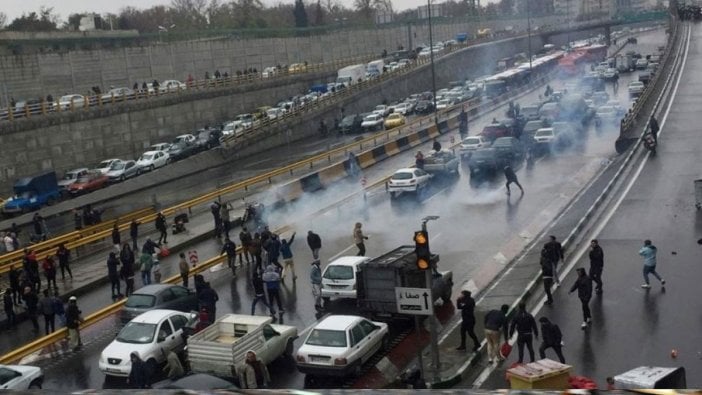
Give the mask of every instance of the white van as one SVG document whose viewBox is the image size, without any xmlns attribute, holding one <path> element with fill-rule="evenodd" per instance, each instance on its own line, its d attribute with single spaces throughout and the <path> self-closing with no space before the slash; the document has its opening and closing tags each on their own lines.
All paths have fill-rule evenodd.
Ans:
<svg viewBox="0 0 702 395">
<path fill-rule="evenodd" d="M 337 258 L 326 266 L 322 275 L 322 296 L 327 302 L 331 297 L 340 298 L 347 298 L 356 299 L 356 291 L 357 269 L 358 265 L 371 260 L 369 257 L 351 256 L 345 256 Z"/>
</svg>

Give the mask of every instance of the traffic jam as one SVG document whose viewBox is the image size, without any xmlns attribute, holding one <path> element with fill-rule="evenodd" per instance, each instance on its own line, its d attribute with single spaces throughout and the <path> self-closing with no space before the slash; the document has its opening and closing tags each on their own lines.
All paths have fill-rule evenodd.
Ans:
<svg viewBox="0 0 702 395">
<path fill-rule="evenodd" d="M 296 371 L 303 375 L 303 388 L 357 388 L 371 369 L 406 338 L 412 339 L 414 311 L 448 311 L 454 296 L 454 272 L 442 266 L 437 250 L 430 251 L 427 223 L 438 218 L 426 217 L 413 229 L 403 229 L 405 243 L 385 251 L 366 255 L 365 244 L 369 238 L 358 221 L 352 231 L 354 244 L 322 263 L 320 237 L 310 230 L 292 249 L 296 234 L 269 228 L 271 219 L 292 214 L 284 209 L 271 209 L 250 205 L 242 227 L 230 231 L 244 234 L 240 248 L 227 237 L 218 245 L 227 262 L 188 279 L 188 263 L 183 255 L 185 279 L 167 283 L 151 277 L 151 270 L 169 255 L 166 245 L 149 240 L 129 257 L 136 266 L 131 276 L 141 277 L 142 286 L 123 297 L 118 314 L 110 315 L 103 334 L 85 330 L 96 339 L 82 343 L 78 325 L 85 315 L 78 308 L 82 299 L 69 301 L 65 321 L 71 345 L 69 352 L 58 352 L 55 358 L 38 358 L 36 366 L 13 366 L 15 376 L 24 378 L 9 388 L 51 388 L 45 376 L 77 363 L 93 383 L 96 369 L 103 375 L 102 388 L 206 389 L 291 388 Z M 533 76 L 548 77 L 548 81 L 528 95 L 507 99 L 488 118 L 470 119 L 462 111 L 456 140 L 427 142 L 416 151 L 394 158 L 379 172 L 399 164 L 386 180 L 383 193 L 401 211 L 412 210 L 461 181 L 476 189 L 497 189 L 496 183 L 514 183 L 525 194 L 516 174 L 542 160 L 584 152 L 592 140 L 618 131 L 620 121 L 639 94 L 638 83 L 646 84 L 657 70 L 659 54 L 628 53 L 608 56 L 608 47 L 595 37 L 561 50 L 547 44 L 532 60 L 519 55 L 499 61 L 496 74 L 454 83 L 449 88 L 411 95 L 404 100 L 376 106 L 371 113 L 354 115 L 351 124 L 365 130 L 392 128 L 406 124 L 405 115 L 443 108 L 457 108 L 470 98 L 496 99 L 532 82 Z M 160 167 L 159 149 L 145 153 L 139 161 L 108 163 L 98 169 L 104 177 L 119 179 Z M 305 283 L 313 297 L 299 295 L 315 309 L 312 317 L 298 314 L 286 286 Z M 222 283 L 250 294 L 250 300 L 219 309 L 224 291 Z M 67 190 L 75 195 L 89 190 L 91 170 L 77 168 L 75 178 L 88 181 L 71 183 Z M 312 259 L 309 270 L 299 271 L 307 257 L 298 259 L 298 276 L 292 261 L 306 242 Z M 618 95 L 619 77 L 631 80 L 624 95 Z M 109 259 L 123 260 L 119 243 Z M 82 353 L 96 354 L 79 363 Z M 236 282 L 244 276 L 245 285 Z"/>
</svg>

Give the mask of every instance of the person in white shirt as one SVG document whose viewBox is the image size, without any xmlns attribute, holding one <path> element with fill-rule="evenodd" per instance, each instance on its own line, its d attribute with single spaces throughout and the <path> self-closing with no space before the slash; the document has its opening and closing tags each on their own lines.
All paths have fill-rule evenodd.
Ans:
<svg viewBox="0 0 702 395">
<path fill-rule="evenodd" d="M 6 252 L 11 252 L 15 250 L 12 236 L 11 232 L 7 232 L 4 237 L 3 240 L 5 247 Z"/>
</svg>

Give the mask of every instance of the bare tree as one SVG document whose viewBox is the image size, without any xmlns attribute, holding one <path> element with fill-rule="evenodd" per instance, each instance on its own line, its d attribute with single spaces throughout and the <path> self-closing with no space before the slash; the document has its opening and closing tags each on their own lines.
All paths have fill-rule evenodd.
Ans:
<svg viewBox="0 0 702 395">
<path fill-rule="evenodd" d="M 0 13 L 0 29 L 4 28 L 7 22 L 7 16 L 5 13 L 1 12 Z"/>
</svg>

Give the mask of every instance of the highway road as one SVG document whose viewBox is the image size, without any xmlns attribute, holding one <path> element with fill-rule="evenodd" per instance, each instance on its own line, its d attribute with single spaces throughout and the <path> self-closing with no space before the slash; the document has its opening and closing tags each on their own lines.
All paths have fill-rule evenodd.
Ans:
<svg viewBox="0 0 702 395">
<path fill-rule="evenodd" d="M 702 86 L 702 78 L 697 71 L 702 65 L 702 27 L 691 23 L 691 40 L 683 71 L 668 110 L 666 105 L 658 116 L 661 126 L 657 156 L 648 155 L 633 167 L 633 177 L 624 184 L 624 192 L 612 205 L 595 228 L 591 237 L 599 240 L 605 255 L 603 280 L 605 292 L 600 296 L 594 295 L 590 304 L 593 317 L 591 327 L 584 331 L 580 329 L 581 320 L 580 303 L 575 294 L 567 295 L 568 289 L 575 279 L 575 274 L 571 272 L 554 295 L 555 305 L 540 308 L 535 316 L 547 316 L 562 328 L 565 345 L 563 351 L 567 363 L 573 366 L 574 373 L 592 378 L 603 388 L 607 376 L 615 376 L 639 366 L 685 367 L 687 374 L 687 388 L 702 387 L 702 348 L 700 344 L 702 299 L 699 294 L 700 262 L 702 247 L 697 241 L 702 237 L 701 212 L 695 209 L 694 180 L 702 178 L 699 160 L 702 144 L 697 126 L 702 99 L 699 93 Z M 643 289 L 642 260 L 638 253 L 645 239 L 650 239 L 658 249 L 657 270 L 666 281 L 665 287 L 652 277 L 650 289 Z M 504 369 L 515 361 L 513 356 L 484 383 L 483 388 L 505 388 Z M 570 262 L 572 267 L 590 267 L 587 252 Z M 677 357 L 671 357 L 672 350 L 677 350 Z"/>
<path fill-rule="evenodd" d="M 421 202 L 403 199 L 393 204 L 380 192 L 370 195 L 366 203 L 358 200 L 320 216 L 310 216 L 315 210 L 361 188 L 357 183 L 339 184 L 323 192 L 303 197 L 299 202 L 272 215 L 271 229 L 283 225 L 292 225 L 299 237 L 293 246 L 300 278 L 294 286 L 288 279 L 283 292 L 286 313 L 281 318 L 285 323 L 297 326 L 301 331 L 315 320 L 308 277 L 311 255 L 304 239 L 307 229 L 317 230 L 323 240 L 322 259 L 324 263 L 338 256 L 355 254 L 351 233 L 353 224 L 358 221 L 363 222 L 365 231 L 370 237 L 367 246 L 369 256 L 378 255 L 401 244 L 411 244 L 412 231 L 419 228 L 419 219 L 426 215 L 440 215 L 440 220 L 429 224 L 432 250 L 441 253 L 441 269 L 454 271 L 455 283 L 459 284 L 479 267 L 479 263 L 498 252 L 508 239 L 522 234 L 523 229 L 534 221 L 546 223 L 552 218 L 543 217 L 543 208 L 558 197 L 564 189 L 573 187 L 574 180 L 593 175 L 605 160 L 615 154 L 613 144 L 618 132 L 611 130 L 598 134 L 591 129 L 579 149 L 541 158 L 532 169 L 520 168 L 517 173 L 527 193 L 522 197 L 517 194 L 506 197 L 501 176 L 478 182 L 471 180 L 463 166 L 460 178 L 442 185 Z M 45 388 L 63 391 L 88 388 L 118 387 L 124 383 L 114 379 L 107 382 L 97 368 L 99 354 L 118 329 L 117 323 L 107 321 L 84 334 L 87 343 L 85 350 L 35 362 L 45 368 Z M 206 273 L 207 278 L 220 295 L 218 314 L 229 312 L 249 313 L 252 289 L 244 274 L 232 279 L 229 270 Z M 273 388 L 303 388 L 303 377 L 295 371 L 293 361 L 277 361 L 272 368 L 275 372 Z M 408 152 L 387 160 L 367 170 L 364 174 L 370 182 L 391 174 L 395 169 L 412 163 L 414 152 Z M 79 303 L 86 314 L 109 303 L 109 290 L 102 288 L 81 296 Z M 651 52 L 664 42 L 664 34 L 660 31 L 639 37 L 639 51 L 646 53 Z M 196 245 L 202 260 L 219 252 L 220 246 L 215 240 L 209 240 Z M 503 118 L 505 106 L 469 125 L 472 133 L 476 133 L 494 117 Z M 625 87 L 632 74 L 620 78 L 619 100 L 624 104 L 629 103 Z M 516 101 L 524 106 L 537 99 L 541 90 Z M 175 258 L 170 257 L 161 264 L 164 273 L 173 268 Z M 350 305 L 341 303 L 335 307 L 348 312 Z M 449 145 L 448 137 L 442 137 L 442 144 Z M 562 83 L 553 82 L 552 86 L 558 88 Z M 417 148 L 429 151 L 429 145 Z M 288 239 L 289 233 L 281 236 Z"/>
</svg>

